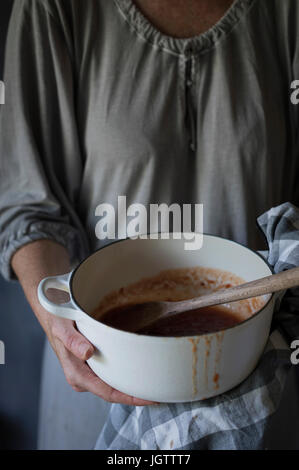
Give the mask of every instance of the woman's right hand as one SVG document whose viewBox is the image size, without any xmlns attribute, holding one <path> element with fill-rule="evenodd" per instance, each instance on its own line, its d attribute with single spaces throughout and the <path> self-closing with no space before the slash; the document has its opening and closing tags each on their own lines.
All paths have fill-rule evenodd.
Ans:
<svg viewBox="0 0 299 470">
<path fill-rule="evenodd" d="M 62 366 L 67 381 L 72 388 L 78 392 L 90 392 L 100 397 L 108 402 L 137 406 L 151 405 L 155 403 L 142 400 L 132 396 L 129 396 L 111 387 L 94 374 L 86 362 L 94 353 L 94 347 L 76 328 L 75 324 L 70 320 L 61 319 L 44 312 L 46 328 L 44 327 L 48 338 Z"/>
<path fill-rule="evenodd" d="M 44 330 L 62 366 L 67 381 L 73 389 L 79 392 L 90 392 L 109 402 L 138 406 L 150 405 L 155 403 L 142 400 L 125 394 L 111 387 L 94 374 L 86 362 L 94 354 L 94 346 L 77 330 L 74 322 L 56 317 L 47 312 L 40 304 L 37 295 L 37 289 L 40 281 L 44 278 L 70 272 L 69 256 L 67 251 L 61 244 L 48 240 L 38 240 L 24 246 L 14 254 L 11 264 L 22 286 L 28 301 L 32 309 Z M 54 300 L 66 301 L 62 298 L 64 293 L 60 291 L 49 291 Z"/>
</svg>

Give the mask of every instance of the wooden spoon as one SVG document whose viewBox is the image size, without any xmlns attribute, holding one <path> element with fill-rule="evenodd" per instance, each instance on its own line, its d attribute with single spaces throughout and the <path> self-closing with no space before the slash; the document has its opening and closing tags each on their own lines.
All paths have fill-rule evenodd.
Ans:
<svg viewBox="0 0 299 470">
<path fill-rule="evenodd" d="M 139 304 L 127 305 L 116 308 L 105 313 L 100 319 L 100 321 L 110 326 L 132 332 L 137 332 L 146 327 L 163 318 L 173 317 L 183 312 L 189 311 L 205 307 L 217 305 L 241 300 L 272 293 L 294 287 L 299 285 L 299 267 L 289 270 L 230 288 L 222 289 L 210 294 L 178 302 L 155 301 Z"/>
</svg>

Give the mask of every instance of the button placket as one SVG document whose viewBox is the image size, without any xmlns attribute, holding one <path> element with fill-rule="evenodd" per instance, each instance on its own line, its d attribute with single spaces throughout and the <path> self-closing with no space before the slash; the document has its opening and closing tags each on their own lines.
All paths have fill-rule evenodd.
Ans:
<svg viewBox="0 0 299 470">
<path fill-rule="evenodd" d="M 193 75 L 193 63 L 194 59 L 193 54 L 193 50 L 190 45 L 185 52 L 186 57 L 185 66 L 185 74 L 186 96 L 187 122 L 187 125 L 190 130 L 190 140 L 189 144 L 190 148 L 193 152 L 196 151 L 196 147 L 197 147 L 196 143 L 197 139 L 196 138 L 196 112 L 193 105 L 192 88 L 194 84 Z"/>
</svg>

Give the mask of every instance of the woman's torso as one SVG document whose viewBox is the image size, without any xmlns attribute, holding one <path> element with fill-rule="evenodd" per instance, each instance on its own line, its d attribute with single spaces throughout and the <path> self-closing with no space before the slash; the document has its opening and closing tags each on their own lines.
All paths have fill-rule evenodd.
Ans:
<svg viewBox="0 0 299 470">
<path fill-rule="evenodd" d="M 298 169 L 297 108 L 290 103 L 290 86 L 298 67 L 299 44 L 292 18 L 298 18 L 299 8 L 293 0 L 264 2 L 260 0 L 237 0 L 219 21 L 206 32 L 190 39 L 181 39 L 167 36 L 158 30 L 141 12 L 132 0 L 93 0 L 71 12 L 77 75 L 78 124 L 82 142 L 84 169 L 80 193 L 77 202 L 78 211 L 88 231 L 93 249 L 102 243 L 95 237 L 95 227 L 98 219 L 94 211 L 99 204 L 110 203 L 117 209 L 117 196 L 127 196 L 127 206 L 136 202 L 147 206 L 152 203 L 204 204 L 204 231 L 230 238 L 255 248 L 261 248 L 262 239 L 255 224 L 256 217 L 271 207 L 287 201 L 299 204 L 299 189 L 297 183 Z"/>
</svg>

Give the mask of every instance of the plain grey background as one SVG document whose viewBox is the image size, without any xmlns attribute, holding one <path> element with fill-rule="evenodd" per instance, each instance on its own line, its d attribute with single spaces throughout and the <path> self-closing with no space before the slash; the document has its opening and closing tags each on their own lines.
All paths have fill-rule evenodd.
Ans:
<svg viewBox="0 0 299 470">
<path fill-rule="evenodd" d="M 7 283 L 0 275 L 0 339 L 5 343 L 6 365 L 0 365 L 0 449 L 36 449 L 39 389 L 41 362 L 43 343 L 43 335 L 42 330 L 25 300 L 22 290 L 17 282 Z M 8 23 L 12 5 L 12 0 L 0 0 L 0 80 L 3 76 L 3 69 L 4 47 Z"/>
</svg>

